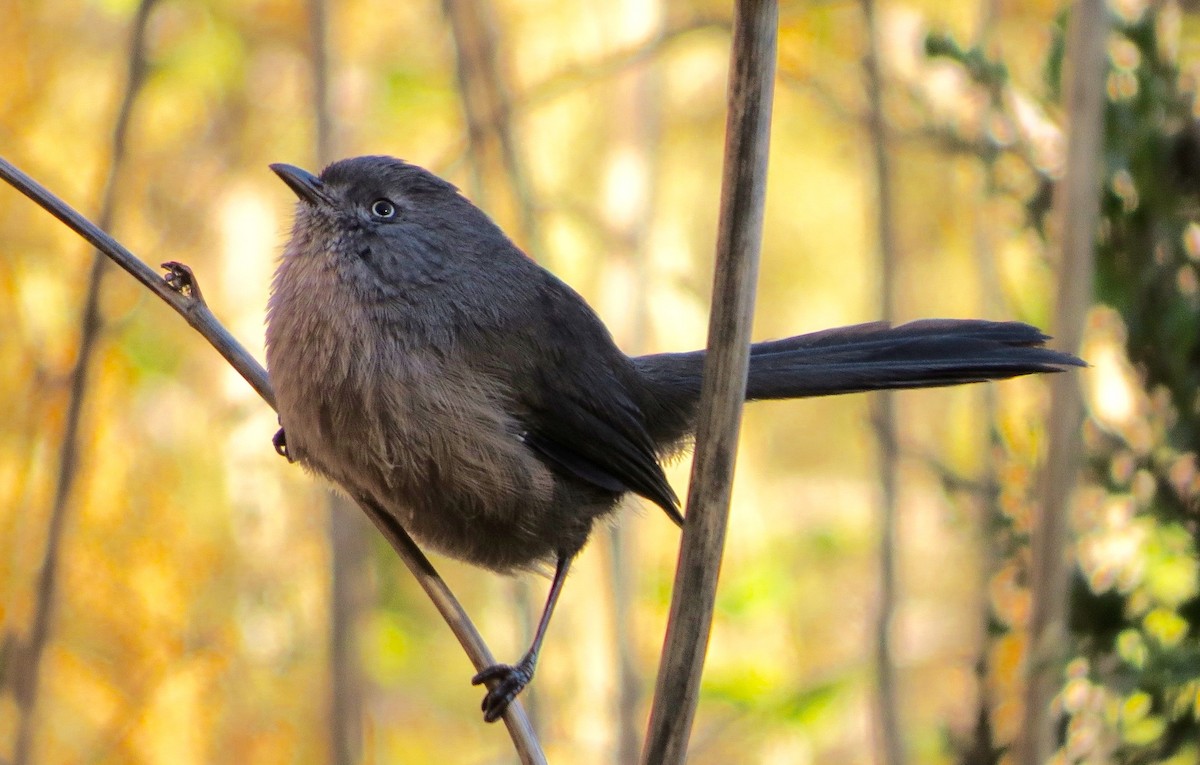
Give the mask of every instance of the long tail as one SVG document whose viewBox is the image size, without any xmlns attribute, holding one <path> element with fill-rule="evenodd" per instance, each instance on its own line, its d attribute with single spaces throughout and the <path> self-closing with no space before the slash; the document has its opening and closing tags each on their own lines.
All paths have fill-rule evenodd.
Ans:
<svg viewBox="0 0 1200 765">
<path fill-rule="evenodd" d="M 1086 364 L 1075 356 L 1043 347 L 1048 337 L 1035 327 L 1023 323 L 974 320 L 931 319 L 893 327 L 884 322 L 861 324 L 752 345 L 747 400 L 809 397 L 876 390 L 935 387 L 987 381 L 1036 373 L 1057 372 Z M 652 436 L 666 447 L 689 435 L 693 429 L 705 351 L 638 356 L 633 362 L 649 385 L 650 394 L 643 404 Z"/>
</svg>

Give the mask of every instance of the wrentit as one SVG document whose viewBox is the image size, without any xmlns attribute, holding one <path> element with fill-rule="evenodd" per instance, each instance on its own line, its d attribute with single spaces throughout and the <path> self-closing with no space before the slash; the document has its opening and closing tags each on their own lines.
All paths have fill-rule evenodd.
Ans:
<svg viewBox="0 0 1200 765">
<path fill-rule="evenodd" d="M 497 665 L 480 672 L 471 682 L 490 684 L 482 705 L 486 721 L 494 721 L 532 678 L 542 641 L 572 558 L 582 549 L 596 519 L 611 513 L 627 493 L 641 494 L 682 525 L 678 499 L 659 462 L 683 448 L 694 431 L 705 351 L 629 357 L 619 350 L 601 320 L 575 291 L 523 254 L 489 218 L 447 182 L 425 170 L 392 157 L 370 156 L 337 161 L 317 176 L 287 164 L 270 166 L 299 197 L 292 231 L 274 278 L 267 316 L 267 360 L 282 427 L 275 441 L 292 460 L 386 509 L 415 538 L 439 552 L 504 574 L 556 562 L 549 596 L 530 649 L 516 665 Z M 884 389 L 936 387 L 1063 370 L 1082 361 L 1042 346 L 1047 336 L 1025 323 L 942 319 L 900 325 L 864 324 L 755 344 L 751 349 L 747 399 L 780 399 Z"/>
</svg>

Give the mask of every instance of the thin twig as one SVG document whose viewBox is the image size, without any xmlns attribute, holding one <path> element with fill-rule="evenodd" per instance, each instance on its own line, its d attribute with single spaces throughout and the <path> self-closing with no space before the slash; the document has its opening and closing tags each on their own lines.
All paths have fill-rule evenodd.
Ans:
<svg viewBox="0 0 1200 765">
<path fill-rule="evenodd" d="M 169 272 L 165 279 L 105 232 L 8 161 L 0 157 L 0 178 L 30 198 L 106 255 L 177 312 L 239 372 L 267 404 L 275 409 L 275 399 L 265 370 L 217 320 L 200 296 L 198 285 L 187 267 L 173 262 L 163 265 Z M 359 501 L 362 508 L 381 531 L 426 592 L 457 638 L 475 667 L 481 669 L 494 664 L 494 660 L 461 606 L 427 559 L 403 529 L 378 505 Z M 516 700 L 507 709 L 504 719 L 523 764 L 546 762 L 522 707 Z"/>
<path fill-rule="evenodd" d="M 894 392 L 882 391 L 873 395 L 875 433 L 877 445 L 880 492 L 879 571 L 879 590 L 875 627 L 876 699 L 879 729 L 880 761 L 889 765 L 903 765 L 906 759 L 898 702 L 898 691 L 891 637 L 891 630 L 897 604 L 897 492 L 899 455 Z M 879 283 L 879 302 L 883 320 L 894 321 L 896 313 L 895 289 L 897 260 L 888 130 L 883 103 L 884 84 L 881 69 L 881 35 L 874 0 L 861 0 L 868 41 L 864 62 L 868 107 L 866 123 L 871 140 L 877 194 L 876 228 L 880 270 Z"/>
<path fill-rule="evenodd" d="M 1001 452 L 1003 444 L 997 422 L 998 402 L 996 386 L 985 385 L 975 394 L 983 400 L 980 418 L 985 425 L 981 445 L 985 457 L 977 482 L 981 490 L 974 491 L 977 516 L 974 532 L 978 558 L 978 648 L 974 665 L 977 694 L 974 722 L 969 741 L 963 746 L 960 757 L 964 765 L 982 765 L 994 759 L 996 746 L 992 712 L 994 693 L 990 686 L 992 641 L 989 627 L 994 613 L 990 590 L 992 579 L 1001 568 L 1001 556 L 994 535 L 995 530 L 1001 528 L 1002 518 L 997 461 L 991 458 L 992 454 Z M 995 249 L 992 240 L 993 232 L 985 205 L 974 205 L 973 250 L 979 275 L 983 312 L 988 319 L 998 315 L 1002 306 L 1002 292 Z M 977 46 L 981 50 L 990 51 L 999 14 L 998 0 L 981 0 Z M 996 195 L 999 181 L 995 162 L 983 162 L 983 178 L 980 182 L 980 198 L 988 201 Z M 982 122 L 989 124 L 994 117 L 1002 116 L 1002 103 L 990 100 L 983 108 Z M 943 486 L 954 486 L 943 477 Z"/>
<path fill-rule="evenodd" d="M 658 150 L 662 140 L 662 104 L 660 70 L 651 63 L 633 68 L 614 80 L 613 113 L 622 116 L 612 121 L 611 162 L 625 161 L 637 171 L 623 174 L 621 202 L 605 205 L 597 217 L 613 241 L 605 248 L 625 263 L 626 284 L 618 288 L 632 317 L 622 343 L 633 354 L 645 353 L 649 331 L 650 255 L 647 246 L 658 200 Z M 614 763 L 636 763 L 641 750 L 644 727 L 640 707 L 644 682 L 637 664 L 634 636 L 638 635 L 635 610 L 636 570 L 634 566 L 636 531 L 627 524 L 610 524 L 608 535 L 610 586 L 612 606 L 612 645 L 616 676 Z M 631 31 L 640 31 L 646 24 L 646 10 L 638 5 L 626 5 L 619 12 L 620 24 Z M 655 3 L 652 38 L 659 39 L 663 33 L 662 8 Z"/>
<path fill-rule="evenodd" d="M 707 29 L 727 31 L 730 25 L 727 18 L 698 16 L 660 31 L 652 37 L 628 48 L 612 52 L 591 61 L 557 70 L 541 81 L 529 86 L 513 96 L 511 110 L 514 117 L 523 117 L 561 98 L 577 93 L 586 86 L 610 79 L 665 54 L 671 45 L 694 32 Z M 467 149 L 466 140 L 455 140 L 440 154 L 440 158 L 429 163 L 430 169 L 446 168 L 456 164 Z"/>
<path fill-rule="evenodd" d="M 732 44 L 723 184 L 707 356 L 704 369 L 695 452 L 682 541 L 664 648 L 642 761 L 647 765 L 683 763 L 699 696 L 700 680 L 708 641 L 727 521 L 749 357 L 749 343 L 761 241 L 777 40 L 778 10 L 775 0 L 739 0 L 736 6 Z"/>
<path fill-rule="evenodd" d="M 98 226 L 83 216 L 5 159 L 0 156 L 0 178 L 32 200 L 115 262 L 135 279 L 174 309 L 215 348 L 271 407 L 275 408 L 274 395 L 267 380 L 266 372 L 215 318 L 204 301 L 195 299 L 190 292 L 191 284 L 182 290 L 177 290 L 165 279 Z"/>
<path fill-rule="evenodd" d="M 1012 112 L 1012 104 L 1023 92 L 1009 84 L 1000 91 L 1000 97 L 991 102 L 991 114 L 1005 125 L 1005 132 L 1012 137 L 1002 142 L 990 135 L 974 135 L 963 132 L 956 124 L 930 122 L 932 117 L 910 127 L 889 125 L 889 133 L 892 144 L 919 144 L 930 145 L 947 153 L 968 155 L 979 158 L 990 158 L 994 161 L 1001 156 L 1014 159 L 1029 172 L 1039 177 L 1045 176 L 1047 172 L 1040 164 L 1034 147 L 1020 127 L 1020 122 Z M 819 80 L 807 77 L 802 73 L 784 69 L 779 72 L 780 84 L 792 90 L 805 92 L 825 108 L 833 117 L 848 123 L 858 124 L 870 120 L 869 113 L 844 102 L 836 92 Z M 927 90 L 912 82 L 898 83 L 910 106 L 926 113 L 932 113 Z"/>
<path fill-rule="evenodd" d="M 730 29 L 727 17 L 698 15 L 692 18 L 659 29 L 654 36 L 627 49 L 615 51 L 577 66 L 564 68 L 555 72 L 544 80 L 533 84 L 518 94 L 514 107 L 521 112 L 527 112 L 570 93 L 576 93 L 581 86 L 611 78 L 631 68 L 642 64 L 663 53 L 666 48 L 688 35 L 705 29 L 726 30 Z"/>
<path fill-rule="evenodd" d="M 483 181 L 487 168 L 499 164 L 507 178 L 512 191 L 508 206 L 514 207 L 519 224 L 520 241 L 535 260 L 544 261 L 545 253 L 541 241 L 531 186 L 517 148 L 514 106 L 492 5 L 482 0 L 443 0 L 443 11 L 450 24 L 455 44 L 458 89 L 467 125 L 467 139 L 476 200 L 487 200 L 486 188 Z M 498 205 L 481 202 L 482 206 L 496 209 Z"/>
<path fill-rule="evenodd" d="M 70 375 L 70 391 L 60 451 L 59 467 L 41 569 L 39 573 L 31 626 L 17 674 L 17 697 L 19 714 L 13 753 L 13 765 L 24 765 L 31 760 L 41 661 L 49 637 L 58 586 L 61 545 L 69 505 L 79 466 L 79 433 L 91 362 L 97 348 L 101 328 L 100 303 L 102 282 L 108 261 L 97 251 L 93 256 L 81 319 L 78 355 Z M 135 99 L 143 84 L 148 66 L 145 53 L 145 33 L 148 19 L 155 0 L 141 0 L 136 10 L 131 30 L 126 78 L 121 102 L 117 110 L 111 140 L 109 168 L 101 197 L 99 218 L 103 227 L 111 227 L 118 181 L 124 166 L 128 131 Z"/>
<path fill-rule="evenodd" d="M 315 153 L 318 165 L 324 166 L 333 160 L 335 137 L 330 95 L 329 81 L 328 8 L 325 0 L 309 0 L 309 23 L 311 38 L 310 65 L 313 91 Z"/>
<path fill-rule="evenodd" d="M 1047 427 L 1049 442 L 1033 543 L 1032 609 L 1027 646 L 1027 681 L 1023 732 L 1018 761 L 1026 765 L 1037 765 L 1048 761 L 1055 748 L 1057 721 L 1050 707 L 1059 687 L 1066 650 L 1066 610 L 1068 582 L 1069 504 L 1082 459 L 1080 432 L 1083 421 L 1083 401 L 1075 376 L 1061 375 L 1050 380 L 1051 398 Z M 1107 4 L 1101 0 L 1080 0 L 1073 5 L 1067 48 L 1068 78 L 1066 90 L 1068 125 L 1067 160 L 1060 217 L 1063 240 L 1054 328 L 1064 348 L 1077 349 L 1081 344 L 1092 291 L 1096 234 L 1099 223 L 1106 70 Z"/>
</svg>

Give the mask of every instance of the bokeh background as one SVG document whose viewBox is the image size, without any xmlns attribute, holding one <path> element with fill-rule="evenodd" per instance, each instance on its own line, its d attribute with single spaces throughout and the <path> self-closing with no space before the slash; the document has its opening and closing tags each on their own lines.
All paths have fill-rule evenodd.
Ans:
<svg viewBox="0 0 1200 765">
<path fill-rule="evenodd" d="M 266 291 L 295 200 L 266 167 L 280 161 L 316 169 L 328 159 L 372 152 L 399 156 L 443 174 L 495 217 L 523 248 L 587 296 L 627 351 L 686 350 L 704 345 L 721 171 L 731 8 L 714 2 L 496 0 L 467 2 L 157 0 L 0 0 L 0 151 L 153 264 L 174 259 L 192 266 L 215 313 L 261 360 Z M 469 663 L 415 583 L 362 517 L 271 450 L 274 415 L 184 322 L 115 268 L 95 283 L 88 246 L 7 186 L 0 189 L 0 726 L 0 763 L 514 762 L 504 728 L 482 724 Z M 1069 656 L 1061 668 L 1059 762 L 1195 762 L 1197 681 L 1195 516 L 1196 228 L 1191 92 L 1200 29 L 1189 3 L 1112 1 L 1101 261 L 1087 344 L 1088 464 L 1072 512 L 1076 567 Z M 692 749 L 694 763 L 856 763 L 880 761 L 875 653 L 881 572 L 879 464 L 868 397 L 751 405 L 746 414 L 727 552 Z M 1066 2 L 895 0 L 876 8 L 895 217 L 886 229 L 897 254 L 896 315 L 1051 321 L 1057 274 L 1053 190 L 1065 160 L 1061 76 Z M 905 756 L 918 763 L 1004 762 L 1020 728 L 1029 600 L 1029 535 L 1049 397 L 1042 379 L 898 395 L 900 480 L 893 579 L 899 598 L 888 624 Z M 860 2 L 783 2 L 756 338 L 764 339 L 879 318 L 878 193 L 863 62 L 869 39 Z M 574 568 L 527 700 L 551 762 L 626 763 L 637 757 L 664 628 L 679 533 L 657 510 L 633 503 L 595 537 Z M 509 580 L 434 558 L 499 658 L 518 657 L 548 583 L 537 575 Z M 143 54 L 130 92 L 130 41 L 144 14 Z M 314 29 L 324 30 L 328 59 L 314 67 Z M 81 401 L 76 439 L 68 439 L 72 400 Z M 670 475 L 683 494 L 686 459 Z M 85 324 L 99 330 L 81 352 Z"/>
</svg>

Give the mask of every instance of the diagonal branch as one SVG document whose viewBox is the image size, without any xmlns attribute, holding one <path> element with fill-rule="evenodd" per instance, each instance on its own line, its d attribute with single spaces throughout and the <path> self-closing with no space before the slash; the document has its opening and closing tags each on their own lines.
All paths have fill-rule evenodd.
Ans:
<svg viewBox="0 0 1200 765">
<path fill-rule="evenodd" d="M 68 205 L 4 158 L 0 157 L 0 178 L 32 200 L 109 258 L 178 313 L 211 344 L 271 407 L 275 407 L 274 395 L 268 382 L 266 372 L 216 319 L 199 295 L 195 283 L 189 283 L 178 289 L 101 228 Z"/>
<path fill-rule="evenodd" d="M 520 93 L 514 106 L 518 111 L 525 112 L 544 106 L 565 95 L 577 92 L 584 86 L 609 79 L 665 54 L 670 47 L 687 36 L 699 31 L 708 30 L 728 31 L 730 26 L 725 14 L 709 15 L 701 12 L 685 20 L 661 27 L 647 39 L 624 49 L 616 50 L 582 64 L 565 67 L 548 75 L 541 81 L 531 84 Z"/>
<path fill-rule="evenodd" d="M 163 265 L 169 272 L 165 279 L 109 235 L 5 159 L 0 158 L 0 179 L 10 184 L 45 209 L 107 256 L 177 312 L 210 343 L 271 407 L 275 407 L 274 395 L 265 370 L 217 320 L 201 297 L 197 284 L 187 266 L 171 262 Z M 475 667 L 480 670 L 495 663 L 494 658 L 453 594 L 429 561 L 398 523 L 375 503 L 359 501 L 360 507 L 380 530 L 429 597 L 457 638 Z M 543 763 L 545 759 L 522 707 L 515 700 L 507 709 L 504 720 L 523 763 Z"/>
</svg>

